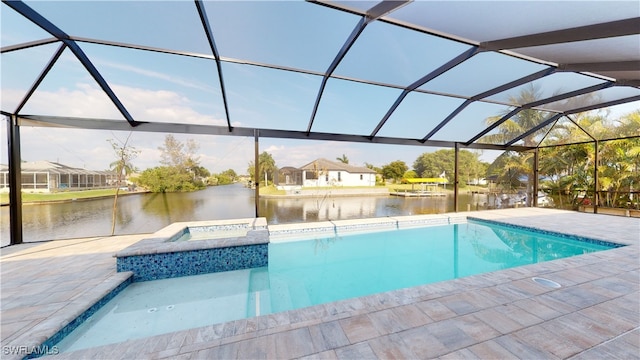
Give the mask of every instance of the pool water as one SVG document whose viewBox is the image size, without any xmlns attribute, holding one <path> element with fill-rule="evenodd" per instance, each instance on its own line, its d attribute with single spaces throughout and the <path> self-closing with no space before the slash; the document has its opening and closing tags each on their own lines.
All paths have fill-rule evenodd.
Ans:
<svg viewBox="0 0 640 360">
<path fill-rule="evenodd" d="M 61 351 L 70 351 L 230 321 L 403 288 L 441 281 L 608 249 L 608 246 L 491 224 L 470 222 L 460 224 L 325 237 L 308 240 L 269 244 L 269 267 L 134 283 L 117 295 L 57 345 Z"/>
</svg>

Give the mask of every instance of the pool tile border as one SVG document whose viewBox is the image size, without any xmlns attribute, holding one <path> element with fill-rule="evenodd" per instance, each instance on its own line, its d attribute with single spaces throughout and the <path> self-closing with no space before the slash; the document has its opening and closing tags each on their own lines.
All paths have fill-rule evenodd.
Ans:
<svg viewBox="0 0 640 360">
<path fill-rule="evenodd" d="M 189 251 L 136 255 L 116 258 L 117 272 L 130 271 L 134 273 L 133 279 L 135 282 L 146 281 L 219 272 L 261 267 L 268 266 L 268 243 L 247 245 L 201 249 Z"/>
<path fill-rule="evenodd" d="M 446 215 L 438 214 L 428 214 L 426 215 L 414 215 L 380 218 L 351 220 L 329 221 L 314 223 L 272 225 L 268 226 L 270 242 L 280 242 L 302 240 L 316 236 L 341 235 L 374 231 L 400 229 L 418 227 L 433 226 L 466 223 L 466 215 L 456 214 L 450 214 Z"/>
<path fill-rule="evenodd" d="M 251 245 L 265 243 L 264 237 L 267 232 L 267 227 L 266 218 L 262 218 L 235 219 L 227 220 L 182 222 L 174 223 L 154 233 L 148 238 L 146 238 L 116 253 L 114 257 L 125 257 L 130 256 L 173 252 L 190 251 L 209 248 L 226 247 L 236 245 Z M 221 238 L 208 240 L 188 241 L 175 241 L 193 228 L 198 227 L 211 227 L 219 229 L 226 227 L 236 230 L 237 227 L 246 227 L 247 231 L 246 236 L 238 236 L 227 238 Z"/>
<path fill-rule="evenodd" d="M 477 218 L 472 216 L 468 216 L 467 220 L 480 223 L 486 223 L 510 228 L 519 229 L 537 232 L 542 234 L 555 236 L 567 239 L 613 248 L 617 248 L 627 246 L 627 245 L 618 243 L 571 234 L 562 233 L 554 231 L 544 230 L 539 228 L 527 226 L 517 225 L 499 221 Z"/>
<path fill-rule="evenodd" d="M 217 272 L 237 270 L 266 266 L 268 262 L 268 249 L 269 237 L 265 217 L 254 219 L 237 219 L 214 221 L 179 223 L 172 224 L 156 232 L 149 238 L 144 239 L 116 253 L 116 272 L 130 271 L 134 273 L 134 282 L 147 281 Z M 175 241 L 191 230 L 196 228 L 195 232 L 204 232 L 208 230 L 228 230 L 247 229 L 245 236 L 226 237 L 193 241 Z"/>
<path fill-rule="evenodd" d="M 76 317 L 41 344 L 38 346 L 33 348 L 34 351 L 24 357 L 24 359 L 30 359 L 37 358 L 54 353 L 56 344 L 58 343 L 77 328 L 123 290 L 128 286 L 134 282 L 133 277 L 133 273 L 129 272 L 124 280 L 110 290 L 96 302 L 90 306 Z"/>
</svg>

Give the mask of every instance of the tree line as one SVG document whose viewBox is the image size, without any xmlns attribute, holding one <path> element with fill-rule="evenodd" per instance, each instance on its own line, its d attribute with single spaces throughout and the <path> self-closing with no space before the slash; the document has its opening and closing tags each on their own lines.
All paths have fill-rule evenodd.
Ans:
<svg viewBox="0 0 640 360">
<path fill-rule="evenodd" d="M 200 165 L 200 158 L 196 155 L 200 145 L 193 138 L 182 142 L 169 133 L 165 138 L 163 144 L 159 146 L 161 166 L 146 169 L 132 179 L 135 184 L 155 193 L 176 192 L 185 192 L 199 190 L 211 185 L 222 185 L 234 183 L 238 180 L 238 175 L 232 168 L 217 174 L 210 173 L 207 169 Z M 112 163 L 110 168 L 118 174 L 118 185 L 121 185 L 123 176 L 128 176 L 138 171 L 132 163 L 139 151 L 126 143 L 120 144 L 114 140 L 109 140 L 117 157 L 117 161 Z"/>
<path fill-rule="evenodd" d="M 590 204 L 594 189 L 602 194 L 599 205 L 603 206 L 640 208 L 640 134 L 640 110 L 632 111 L 613 119 L 607 109 L 574 114 L 534 131 L 527 131 L 535 128 L 551 115 L 544 112 L 531 109 L 525 109 L 498 126 L 497 131 L 482 138 L 481 142 L 496 143 L 506 143 L 523 133 L 528 134 L 518 141 L 524 146 L 539 147 L 539 165 L 540 187 L 552 196 L 557 206 L 574 209 L 583 204 Z M 518 153 L 514 152 L 505 152 L 494 161 L 488 169 L 488 173 L 497 177 L 497 181 L 505 187 L 513 187 L 522 186 L 520 179 L 525 178 L 527 190 L 532 191 L 534 156 L 532 151 Z M 602 102 L 596 93 L 590 93 L 567 100 L 560 104 L 563 108 L 576 108 Z M 514 104 L 521 104 L 539 100 L 542 96 L 538 88 L 531 86 L 524 88 L 516 97 L 509 99 Z M 505 114 L 486 119 L 486 124 L 493 124 Z M 598 140 L 598 150 L 596 154 L 595 140 Z M 596 163 L 598 168 L 596 186 Z"/>
<path fill-rule="evenodd" d="M 594 188 L 596 158 L 598 162 L 598 191 L 608 192 L 602 200 L 604 205 L 627 206 L 634 201 L 638 207 L 640 196 L 640 109 L 612 120 L 606 111 L 575 114 L 568 120 L 551 124 L 536 131 L 529 131 L 548 118 L 549 114 L 531 109 L 525 109 L 505 121 L 489 134 L 479 140 L 484 143 L 505 144 L 524 133 L 528 134 L 516 144 L 539 148 L 539 170 L 541 187 L 553 196 L 560 206 L 577 206 Z M 239 176 L 231 169 L 213 175 L 200 164 L 197 154 L 198 145 L 194 140 L 179 141 L 171 135 L 166 135 L 163 145 L 158 148 L 161 153 L 160 166 L 144 170 L 135 181 L 139 185 L 153 192 L 191 191 L 201 189 L 208 185 L 222 185 L 236 182 Z M 480 153 L 461 149 L 459 153 L 459 185 L 463 187 L 474 179 L 491 178 L 502 190 L 509 191 L 526 187 L 527 192 L 533 191 L 533 151 L 517 152 L 507 151 L 499 156 L 490 164 L 480 160 Z M 425 178 L 445 177 L 450 183 L 454 181 L 455 149 L 443 149 L 432 152 L 425 152 L 417 157 L 411 168 L 402 160 L 393 161 L 380 167 L 365 162 L 365 166 L 377 172 L 383 182 L 420 177 Z M 139 152 L 128 145 L 110 141 L 117 159 L 110 165 L 120 178 L 136 171 L 131 162 Z M 253 181 L 258 178 L 260 183 L 272 181 L 278 169 L 273 156 L 266 151 L 259 154 L 259 173 L 255 174 L 255 165 L 253 161 L 249 162 L 247 172 Z M 524 88 L 517 98 L 511 99 L 514 104 L 531 102 L 541 98 L 535 87 Z M 501 119 L 504 114 L 486 118 L 485 122 L 488 126 Z M 592 102 L 597 100 L 584 96 L 570 101 Z M 345 153 L 335 159 L 348 165 L 349 160 Z M 599 140 L 598 157 L 595 152 L 594 142 L 591 136 Z"/>
</svg>

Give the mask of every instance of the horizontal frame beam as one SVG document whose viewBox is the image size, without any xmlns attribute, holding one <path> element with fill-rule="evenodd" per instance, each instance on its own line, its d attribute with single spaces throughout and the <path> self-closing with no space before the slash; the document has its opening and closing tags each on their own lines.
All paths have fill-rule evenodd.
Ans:
<svg viewBox="0 0 640 360">
<path fill-rule="evenodd" d="M 167 123 L 141 123 L 132 129 L 127 122 L 107 119 L 79 118 L 30 115 L 22 115 L 18 117 L 19 125 L 41 127 L 65 127 L 97 130 L 130 131 L 193 134 L 208 135 L 253 137 L 255 129 L 259 131 L 260 137 L 267 138 L 296 139 L 304 139 L 364 143 L 452 148 L 456 145 L 454 141 L 446 141 L 430 140 L 424 142 L 420 139 L 409 139 L 385 137 L 376 137 L 371 139 L 366 135 L 354 135 L 298 131 L 236 127 L 230 132 L 226 126 Z M 489 144 L 472 144 L 466 148 L 475 149 L 510 151 L 524 151 L 532 149 L 531 147 L 519 146 L 509 146 Z"/>
<path fill-rule="evenodd" d="M 59 41 L 56 37 L 38 40 L 7 46 L 1 48 L 0 51 L 2 54 L 25 49 L 49 44 L 54 43 Z"/>
<path fill-rule="evenodd" d="M 579 63 L 575 63 L 559 64 L 558 69 L 563 71 L 580 72 L 595 72 L 618 71 L 640 71 L 640 60 L 635 60 L 633 61 L 621 61 L 601 62 Z"/>
</svg>

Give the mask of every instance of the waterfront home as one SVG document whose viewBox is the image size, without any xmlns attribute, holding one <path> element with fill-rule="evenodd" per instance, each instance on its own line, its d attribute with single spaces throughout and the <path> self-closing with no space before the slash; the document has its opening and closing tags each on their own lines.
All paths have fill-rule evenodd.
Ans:
<svg viewBox="0 0 640 360">
<path fill-rule="evenodd" d="M 331 161 L 323 158 L 319 158 L 299 168 L 289 166 L 281 168 L 278 172 L 278 186 L 285 186 L 324 187 L 331 186 L 375 186 L 376 180 L 376 172 L 368 168 L 349 165 L 344 163 Z"/>
<path fill-rule="evenodd" d="M 375 186 L 376 176 L 375 171 L 365 167 L 359 167 L 339 162 L 334 162 L 323 158 L 319 158 L 301 167 L 303 174 L 303 186 L 307 187 L 338 186 Z"/>
</svg>

